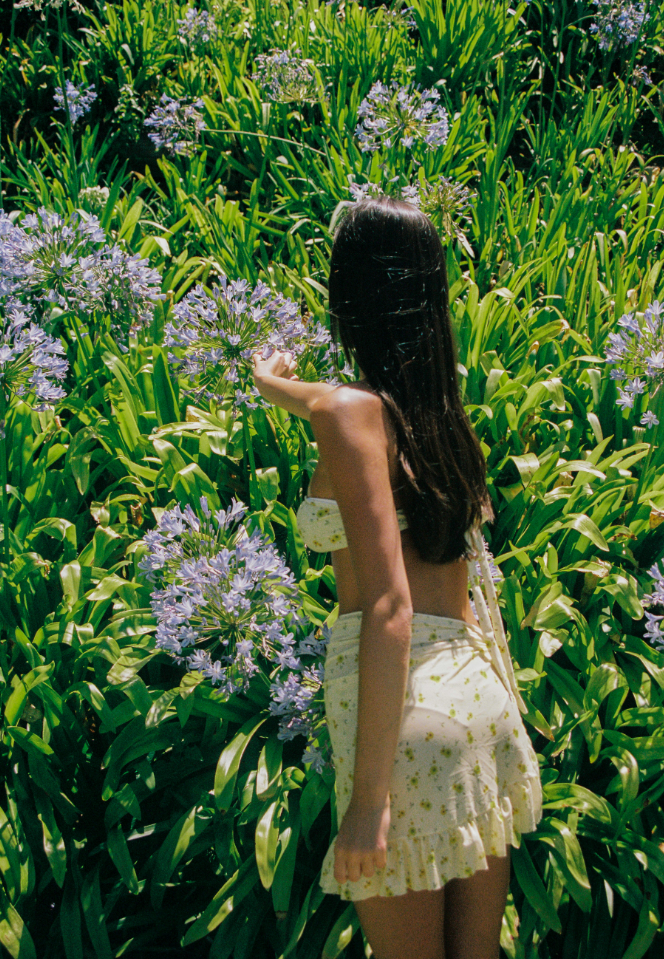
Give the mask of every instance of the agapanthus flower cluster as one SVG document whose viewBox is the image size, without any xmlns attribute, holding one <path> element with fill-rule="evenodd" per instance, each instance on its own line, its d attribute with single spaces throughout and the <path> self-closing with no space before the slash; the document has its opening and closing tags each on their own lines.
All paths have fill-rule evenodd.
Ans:
<svg viewBox="0 0 664 959">
<path fill-rule="evenodd" d="M 169 352 L 169 360 L 183 377 L 189 380 L 188 388 L 195 396 L 220 401 L 229 396 L 233 397 L 235 410 L 244 405 L 250 409 L 262 404 L 262 399 L 253 385 L 252 355 L 260 351 L 266 359 L 276 350 L 288 351 L 298 358 L 298 374 L 303 379 L 307 364 L 311 363 L 318 378 L 331 376 L 333 369 L 329 333 L 319 322 L 303 322 L 298 304 L 280 294 L 274 294 L 267 284 L 260 282 L 252 289 L 247 279 L 229 281 L 223 273 L 209 295 L 200 283 L 173 308 L 174 319 L 165 326 L 165 346 L 177 348 L 177 355 Z"/>
<path fill-rule="evenodd" d="M 256 68 L 251 78 L 256 85 L 262 88 L 270 101 L 285 103 L 315 103 L 320 101 L 325 92 L 316 74 L 314 60 L 297 58 L 284 49 L 268 55 L 263 54 L 256 57 L 255 62 Z"/>
<path fill-rule="evenodd" d="M 403 199 L 410 199 L 410 193 L 406 197 L 403 191 L 410 191 L 410 187 L 397 187 L 393 190 L 390 189 L 391 183 L 389 182 L 384 186 L 374 182 L 368 182 L 361 184 L 354 183 L 353 174 L 348 175 L 349 183 L 349 191 L 354 201 L 359 202 L 369 199 L 387 195 L 394 196 Z M 395 177 L 394 180 L 398 181 L 399 177 Z"/>
<path fill-rule="evenodd" d="M 633 86 L 637 86 L 641 83 L 645 83 L 647 87 L 653 85 L 653 81 L 646 67 L 642 65 L 636 65 L 633 70 L 631 78 L 631 82 Z"/>
<path fill-rule="evenodd" d="M 207 127 L 200 110 L 204 105 L 203 100 L 199 99 L 190 104 L 170 97 L 164 93 L 160 99 L 160 103 L 144 121 L 144 125 L 154 129 L 147 135 L 157 149 L 163 149 L 171 155 L 190 156 L 194 153 L 199 134 Z"/>
<path fill-rule="evenodd" d="M 270 713 L 279 717 L 280 727 L 278 738 L 284 741 L 294 739 L 298 734 L 307 738 L 307 747 L 302 758 L 303 763 L 311 763 L 316 772 L 321 772 L 326 766 L 332 768 L 331 747 L 324 712 L 324 694 L 323 689 L 325 653 L 330 636 L 330 628 L 322 627 L 304 638 L 290 651 L 284 646 L 277 656 L 289 671 L 274 681 L 270 687 L 271 701 L 269 709 Z M 307 659 L 309 666 L 303 662 L 302 657 Z"/>
<path fill-rule="evenodd" d="M 636 41 L 643 27 L 650 17 L 645 11 L 645 3 L 634 3 L 623 0 L 593 0 L 594 5 L 598 8 L 595 21 L 590 28 L 590 32 L 598 38 L 600 50 L 608 50 L 621 45 L 626 46 Z"/>
<path fill-rule="evenodd" d="M 28 400 L 31 396 L 37 400 L 34 410 L 46 410 L 53 403 L 65 397 L 65 390 L 56 383 L 64 379 L 68 369 L 68 361 L 62 356 L 65 352 L 62 343 L 46 333 L 34 320 L 34 310 L 9 297 L 0 311 L 0 390 L 7 401 L 12 395 Z M 0 426 L 0 436 L 4 437 L 4 422 Z"/>
<path fill-rule="evenodd" d="M 42 14 L 41 18 L 44 19 L 44 8 L 60 9 L 68 0 L 15 0 L 14 5 L 16 9 L 32 9 Z M 86 13 L 85 7 L 77 0 L 69 0 L 71 8 L 76 12 L 82 14 Z"/>
<path fill-rule="evenodd" d="M 209 12 L 189 7 L 186 11 L 184 19 L 177 19 L 179 36 L 186 42 L 190 49 L 197 53 L 203 53 L 208 43 L 217 39 L 219 30 L 217 24 Z"/>
<path fill-rule="evenodd" d="M 415 9 L 412 5 L 407 7 L 402 7 L 400 10 L 383 8 L 383 19 L 390 29 L 399 29 L 412 30 L 416 29 L 416 22 L 413 16 Z M 376 24 L 371 25 L 376 27 Z"/>
<path fill-rule="evenodd" d="M 390 89 L 380 82 L 376 82 L 358 108 L 358 117 L 361 121 L 355 131 L 363 152 L 373 152 L 399 144 L 406 149 L 411 149 L 419 143 L 427 150 L 435 149 L 445 144 L 449 134 L 449 121 L 446 109 L 439 105 L 440 93 L 434 88 L 421 90 L 419 84 L 402 86 L 394 79 Z"/>
<path fill-rule="evenodd" d="M 110 195 L 110 188 L 101 186 L 90 186 L 79 191 L 79 201 L 84 203 L 96 210 L 101 210 L 105 205 Z"/>
<path fill-rule="evenodd" d="M 637 313 L 624 314 L 618 321 L 621 331 L 617 333 L 609 333 L 605 356 L 607 363 L 615 366 L 610 372 L 611 379 L 625 384 L 624 388 L 618 387 L 619 397 L 616 402 L 623 409 L 632 409 L 636 395 L 647 393 L 652 399 L 664 382 L 664 305 L 656 301 L 648 306 L 639 320 Z M 641 420 L 641 424 L 650 428 L 660 422 L 653 411 L 646 411 Z"/>
<path fill-rule="evenodd" d="M 303 615 L 293 574 L 268 538 L 243 520 L 247 508 L 234 498 L 226 510 L 211 511 L 205 496 L 200 498 L 200 512 L 178 505 L 162 513 L 155 528 L 142 538 L 149 551 L 139 562 L 139 567 L 153 587 L 150 603 L 156 622 L 156 644 L 191 672 L 198 672 L 228 697 L 248 689 L 252 676 L 267 665 L 280 675 L 271 685 L 272 703 L 269 710 L 280 718 L 280 739 L 291 739 L 300 734 L 308 737 L 308 756 L 303 759 L 321 768 L 325 759 L 313 743 L 323 737 L 321 727 L 325 723 L 314 700 L 319 693 L 324 673 L 322 664 L 304 665 L 299 655 L 319 657 L 326 647 L 309 628 Z M 296 647 L 296 635 L 302 637 Z"/>
<path fill-rule="evenodd" d="M 456 238 L 467 246 L 466 234 L 460 225 L 462 221 L 470 222 L 469 212 L 473 201 L 477 195 L 468 188 L 450 178 L 440 176 L 434 183 L 425 180 L 423 184 L 418 184 L 417 200 L 422 211 L 433 219 L 442 235 L 450 239 Z"/>
<path fill-rule="evenodd" d="M 646 627 L 644 637 L 664 653 L 664 630 L 663 626 L 664 616 L 648 612 L 648 608 L 653 606 L 664 607 L 664 572 L 660 567 L 660 562 L 664 566 L 661 560 L 652 566 L 648 572 L 652 580 L 652 587 L 650 593 L 643 598 L 642 604 L 645 608 Z"/>
<path fill-rule="evenodd" d="M 398 186 L 399 176 L 395 176 L 387 181 L 384 186 L 371 182 L 360 184 L 350 182 L 349 191 L 356 202 L 369 198 L 384 195 L 395 196 L 414 205 L 432 219 L 438 228 L 442 239 L 457 238 L 472 255 L 465 232 L 459 222 L 469 219 L 468 211 L 476 194 L 450 178 L 440 177 L 434 182 L 416 180 L 414 184 Z"/>
<path fill-rule="evenodd" d="M 76 211 L 66 219 L 41 207 L 37 214 L 24 215 L 18 223 L 5 213 L 0 213 L 0 309 L 10 298 L 35 312 L 39 322 L 45 326 L 52 321 L 51 312 L 54 307 L 92 322 L 108 316 L 113 331 L 118 334 L 152 320 L 155 301 L 165 298 L 160 291 L 162 276 L 138 255 L 128 255 L 118 244 L 109 245 L 97 217 Z"/>
<path fill-rule="evenodd" d="M 90 108 L 92 104 L 97 98 L 97 94 L 94 89 L 94 85 L 77 88 L 70 80 L 66 80 L 65 87 L 67 106 L 70 118 L 72 124 L 76 123 Z M 56 103 L 56 109 L 65 110 L 65 99 L 61 86 L 55 88 L 54 98 Z"/>
</svg>

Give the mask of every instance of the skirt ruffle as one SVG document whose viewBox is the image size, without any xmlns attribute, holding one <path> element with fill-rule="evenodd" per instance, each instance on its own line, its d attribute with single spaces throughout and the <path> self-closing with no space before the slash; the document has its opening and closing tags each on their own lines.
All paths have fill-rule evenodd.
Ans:
<svg viewBox="0 0 664 959">
<path fill-rule="evenodd" d="M 320 885 L 324 892 L 337 895 L 346 900 L 357 901 L 375 896 L 396 896 L 405 894 L 409 890 L 417 891 L 441 889 L 450 879 L 471 877 L 476 871 L 488 869 L 487 856 L 505 857 L 508 845 L 519 846 L 520 834 L 534 831 L 541 816 L 540 780 L 525 782 L 518 791 L 518 812 L 514 810 L 512 800 L 504 795 L 493 808 L 439 832 L 424 835 L 402 836 L 387 842 L 386 866 L 369 878 L 363 876 L 356 882 L 338 883 L 334 877 L 334 843 L 330 846 L 323 862 Z"/>
</svg>

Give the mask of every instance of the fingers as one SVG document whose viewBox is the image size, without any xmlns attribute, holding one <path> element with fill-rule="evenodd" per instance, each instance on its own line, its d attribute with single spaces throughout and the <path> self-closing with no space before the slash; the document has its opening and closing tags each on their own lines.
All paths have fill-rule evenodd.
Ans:
<svg viewBox="0 0 664 959">
<path fill-rule="evenodd" d="M 281 377 L 292 378 L 293 373 L 297 366 L 297 360 L 291 351 L 283 351 L 274 350 L 266 360 L 261 351 L 257 352 L 252 355 L 252 359 L 255 373 L 259 368 L 259 363 L 261 372 Z"/>
<path fill-rule="evenodd" d="M 291 374 L 296 367 L 297 366 L 297 362 L 294 356 L 291 352 L 284 352 L 283 357 L 286 367 L 287 374 Z"/>
<path fill-rule="evenodd" d="M 374 874 L 376 866 L 373 856 L 363 858 L 361 869 L 361 873 L 367 878 L 371 878 Z"/>
<path fill-rule="evenodd" d="M 343 883 L 348 881 L 357 882 L 361 877 L 372 878 L 377 868 L 384 868 L 386 862 L 381 866 L 377 863 L 375 854 L 369 853 L 361 855 L 337 853 L 335 857 L 334 875 L 336 882 Z M 386 858 L 384 852 L 382 857 Z"/>
</svg>

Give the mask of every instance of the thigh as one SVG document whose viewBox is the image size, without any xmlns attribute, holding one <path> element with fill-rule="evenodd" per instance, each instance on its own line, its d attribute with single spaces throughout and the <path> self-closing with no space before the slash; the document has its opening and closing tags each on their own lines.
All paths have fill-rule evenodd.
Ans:
<svg viewBox="0 0 664 959">
<path fill-rule="evenodd" d="M 445 887 L 445 900 L 446 910 L 444 939 L 447 959 L 498 959 L 501 927 L 509 888 L 510 872 L 510 846 L 505 857 L 487 856 L 488 869 L 479 871 L 467 878 L 450 880 Z"/>
<path fill-rule="evenodd" d="M 376 896 L 355 902 L 356 910 L 364 933 L 371 947 L 374 959 L 445 959 L 444 942 L 444 889 L 416 891 L 410 890 L 403 895 L 388 897 Z"/>
</svg>

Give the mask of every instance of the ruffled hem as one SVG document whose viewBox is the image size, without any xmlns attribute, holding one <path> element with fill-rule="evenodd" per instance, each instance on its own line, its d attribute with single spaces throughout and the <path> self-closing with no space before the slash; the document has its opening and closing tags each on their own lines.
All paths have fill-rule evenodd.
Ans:
<svg viewBox="0 0 664 959">
<path fill-rule="evenodd" d="M 357 901 L 375 896 L 395 896 L 405 894 L 409 889 L 416 891 L 440 889 L 453 878 L 465 878 L 488 868 L 487 855 L 506 856 L 508 845 L 519 846 L 521 834 L 534 831 L 541 817 L 541 787 L 538 779 L 523 784 L 526 795 L 521 798 L 517 813 L 508 797 L 497 800 L 496 806 L 463 823 L 457 823 L 442 831 L 426 835 L 402 836 L 387 842 L 387 865 L 369 878 L 361 877 L 359 881 L 339 884 L 334 878 L 334 841 L 326 853 L 321 872 L 320 885 L 324 892 L 339 895 L 345 900 Z"/>
</svg>

